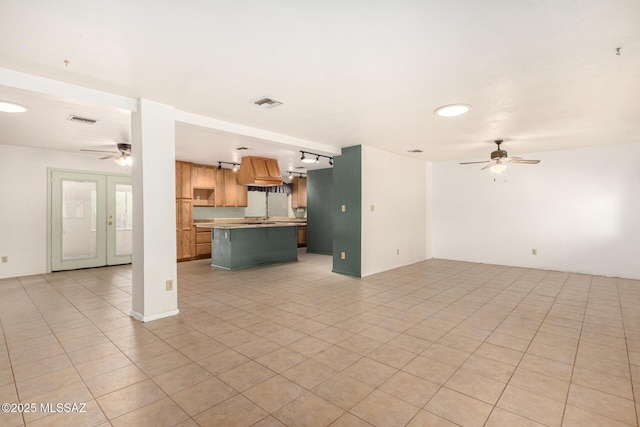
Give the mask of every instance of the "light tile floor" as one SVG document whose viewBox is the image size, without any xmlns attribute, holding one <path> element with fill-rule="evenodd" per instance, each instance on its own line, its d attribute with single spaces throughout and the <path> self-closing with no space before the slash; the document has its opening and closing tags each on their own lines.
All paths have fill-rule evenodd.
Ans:
<svg viewBox="0 0 640 427">
<path fill-rule="evenodd" d="M 301 253 L 298 263 L 234 272 L 211 270 L 206 260 L 178 264 L 180 315 L 144 324 L 131 319 L 131 267 L 127 266 L 84 270 L 0 280 L 0 401 L 37 405 L 34 412 L 0 414 L 0 425 L 227 426 L 611 426 L 638 425 L 636 401 L 640 398 L 640 281 L 440 260 L 431 260 L 362 279 L 331 273 L 331 257 Z M 85 403 L 84 413 L 43 413 L 40 403 Z"/>
</svg>

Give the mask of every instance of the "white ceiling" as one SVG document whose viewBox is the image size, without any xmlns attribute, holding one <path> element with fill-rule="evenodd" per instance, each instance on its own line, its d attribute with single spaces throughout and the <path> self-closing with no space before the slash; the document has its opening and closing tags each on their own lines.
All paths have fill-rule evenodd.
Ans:
<svg viewBox="0 0 640 427">
<path fill-rule="evenodd" d="M 28 73 L 133 98 L 141 97 L 175 106 L 179 110 L 337 147 L 363 144 L 425 160 L 473 159 L 485 157 L 493 149 L 490 140 L 506 139 L 504 148 L 513 154 L 604 144 L 640 142 L 640 4 L 637 0 L 465 1 L 406 0 L 390 2 L 370 0 L 330 1 L 202 1 L 180 2 L 148 1 L 37 1 L 0 3 L 0 67 Z M 27 115 L 0 116 L 1 144 L 36 145 L 72 150 L 108 144 L 129 136 L 127 113 L 34 94 L 0 86 L 0 98 L 22 100 L 32 108 Z M 295 147 L 177 124 L 176 157 L 206 163 L 235 160 L 237 146 L 251 146 L 257 154 L 269 153 L 294 167 L 300 155 Z M 438 106 L 460 102 L 473 105 L 471 112 L 459 118 L 439 118 L 432 113 Z M 91 132 L 63 120 L 72 112 L 101 119 Z M 261 109 L 252 102 L 265 95 L 285 103 L 276 109 Z M 424 154 L 407 154 L 409 149 L 422 149 Z"/>
</svg>

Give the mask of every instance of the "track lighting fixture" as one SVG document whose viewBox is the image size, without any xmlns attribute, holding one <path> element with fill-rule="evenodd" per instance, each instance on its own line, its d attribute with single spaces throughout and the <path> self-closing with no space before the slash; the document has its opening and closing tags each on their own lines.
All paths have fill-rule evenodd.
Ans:
<svg viewBox="0 0 640 427">
<path fill-rule="evenodd" d="M 240 165 L 238 163 L 232 162 L 218 161 L 218 169 L 222 169 L 222 165 L 224 164 L 231 165 L 231 169 L 235 172 L 237 172 L 239 168 Z"/>
<path fill-rule="evenodd" d="M 301 161 L 305 163 L 319 163 L 321 157 L 326 158 L 329 160 L 329 165 L 333 166 L 333 157 L 315 153 L 304 151 L 300 151 L 301 153 Z M 315 155 L 315 159 L 313 158 Z"/>
<path fill-rule="evenodd" d="M 306 173 L 302 172 L 290 171 L 288 171 L 288 176 L 290 179 L 293 178 L 293 174 L 297 174 L 301 177 L 306 177 Z"/>
</svg>

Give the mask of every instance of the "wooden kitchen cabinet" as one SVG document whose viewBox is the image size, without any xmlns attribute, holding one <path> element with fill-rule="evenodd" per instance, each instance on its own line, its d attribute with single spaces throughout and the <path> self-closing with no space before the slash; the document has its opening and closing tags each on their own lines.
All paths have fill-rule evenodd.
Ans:
<svg viewBox="0 0 640 427">
<path fill-rule="evenodd" d="M 191 185 L 193 189 L 215 189 L 215 168 L 211 166 L 193 164 L 191 168 Z"/>
<path fill-rule="evenodd" d="M 307 246 L 306 225 L 302 225 L 297 227 L 297 239 L 298 247 L 305 247 Z"/>
<path fill-rule="evenodd" d="M 192 164 L 187 162 L 176 161 L 175 167 L 175 171 L 176 177 L 175 176 L 176 190 L 176 199 L 192 199 L 192 190 L 191 179 L 192 173 L 191 168 Z"/>
<path fill-rule="evenodd" d="M 246 207 L 248 201 L 247 186 L 237 184 L 237 173 L 230 169 L 221 169 L 216 171 L 215 206 L 226 207 Z"/>
<path fill-rule="evenodd" d="M 211 229 L 202 227 L 196 227 L 195 252 L 195 256 L 199 258 L 205 258 L 211 256 Z"/>
<path fill-rule="evenodd" d="M 292 185 L 291 204 L 292 209 L 301 208 L 307 208 L 307 177 L 293 177 L 291 181 Z"/>
<path fill-rule="evenodd" d="M 177 259 L 180 260 L 184 260 L 191 259 L 194 255 L 194 238 L 193 215 L 191 199 L 176 199 L 176 229 Z"/>
</svg>

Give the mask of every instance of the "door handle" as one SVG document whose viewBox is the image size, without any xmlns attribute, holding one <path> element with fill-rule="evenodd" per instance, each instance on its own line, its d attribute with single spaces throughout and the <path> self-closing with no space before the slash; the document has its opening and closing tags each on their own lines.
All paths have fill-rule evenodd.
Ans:
<svg viewBox="0 0 640 427">
<path fill-rule="evenodd" d="M 109 220 L 108 225 L 112 225 L 112 221 L 110 221 Z"/>
</svg>

